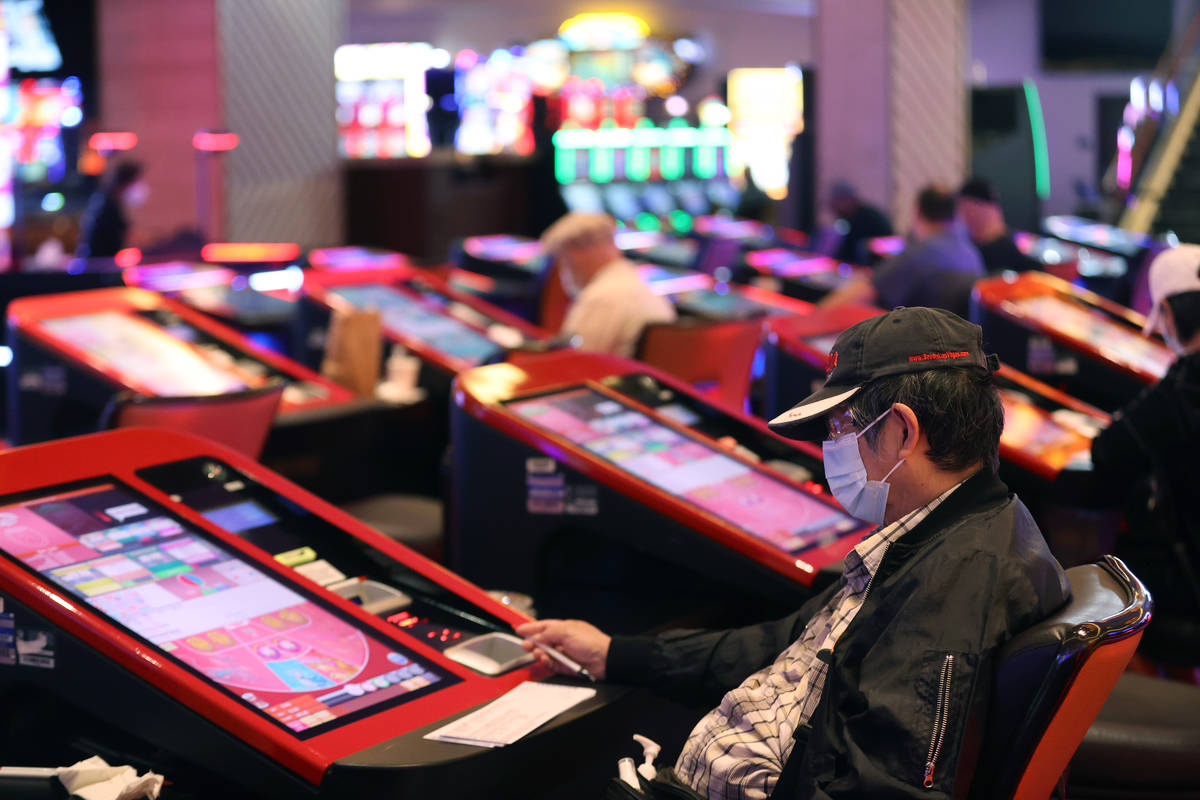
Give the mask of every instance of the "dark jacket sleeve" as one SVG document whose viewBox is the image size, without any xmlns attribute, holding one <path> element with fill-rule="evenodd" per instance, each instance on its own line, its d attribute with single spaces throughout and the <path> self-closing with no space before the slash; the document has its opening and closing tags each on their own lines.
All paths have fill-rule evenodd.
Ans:
<svg viewBox="0 0 1200 800">
<path fill-rule="evenodd" d="M 885 621 L 878 632 L 855 636 L 854 646 L 836 651 L 824 695 L 812 722 L 802 757 L 790 759 L 773 797 L 839 799 L 871 797 L 904 798 L 943 798 L 964 796 L 979 757 L 980 730 L 986 730 L 995 650 L 1014 631 L 1022 630 L 1047 613 L 1037 587 L 1028 576 L 1000 565 L 991 555 L 942 564 L 924 575 L 925 591 L 910 596 L 893 595 L 881 601 L 911 620 L 941 619 L 944 625 L 885 624 L 890 610 L 863 608 L 863 620 Z M 1065 599 L 1065 583 L 1057 580 L 1047 596 L 1053 604 Z M 944 731 L 934 724 L 942 713 Z"/>
<path fill-rule="evenodd" d="M 614 636 L 606 662 L 607 679 L 616 682 L 644 685 L 665 693 L 700 700 L 719 696 L 741 684 L 752 673 L 773 662 L 777 656 L 798 638 L 808 621 L 837 591 L 837 583 L 806 602 L 798 611 L 781 619 L 737 629 L 721 631 L 672 630 L 654 637 L 634 636 Z"/>
<path fill-rule="evenodd" d="M 1092 444 L 1093 480 L 1098 490 L 1120 500 L 1152 469 L 1154 459 L 1182 441 L 1195 436 L 1191 415 L 1182 405 L 1184 401 L 1173 388 L 1177 382 L 1179 366 L 1176 366 L 1158 383 L 1145 389 L 1126 406 L 1115 414 L 1112 424 L 1098 435 Z"/>
</svg>

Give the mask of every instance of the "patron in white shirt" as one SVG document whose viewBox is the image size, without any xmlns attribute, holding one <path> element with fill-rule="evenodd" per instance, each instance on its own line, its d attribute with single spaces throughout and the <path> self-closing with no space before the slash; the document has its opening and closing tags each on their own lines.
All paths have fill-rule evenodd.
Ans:
<svg viewBox="0 0 1200 800">
<path fill-rule="evenodd" d="M 647 323 L 672 323 L 676 317 L 674 308 L 668 300 L 653 293 L 640 278 L 634 265 L 622 256 L 614 241 L 615 223 L 608 215 L 573 212 L 561 218 L 542 235 L 544 250 L 555 260 L 564 289 L 572 301 L 560 333 L 577 338 L 579 349 L 633 357 L 638 339 Z"/>
</svg>

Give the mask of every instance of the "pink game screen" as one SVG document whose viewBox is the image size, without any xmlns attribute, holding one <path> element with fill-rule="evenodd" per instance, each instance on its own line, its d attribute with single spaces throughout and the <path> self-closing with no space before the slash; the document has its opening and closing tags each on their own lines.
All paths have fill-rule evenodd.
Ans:
<svg viewBox="0 0 1200 800">
<path fill-rule="evenodd" d="M 1059 424 L 1046 412 L 1023 399 L 1019 393 L 1004 389 L 999 391 L 1005 418 L 1001 439 L 1003 444 L 1029 453 L 1043 461 L 1055 470 L 1059 470 L 1081 453 L 1090 452 L 1092 441 L 1090 437 Z"/>
<path fill-rule="evenodd" d="M 609 397 L 586 387 L 511 403 L 509 407 L 520 416 L 550 432 L 559 434 L 620 468 L 665 491 L 691 503 L 791 555 L 860 529 L 861 525 L 846 514 L 804 492 L 757 471 L 725 453 L 682 434 Z"/>
<path fill-rule="evenodd" d="M 1020 315 L 1037 320 L 1080 342 L 1089 344 L 1111 361 L 1160 377 L 1166 374 L 1174 358 L 1172 352 L 1159 342 L 1141 335 L 1137 330 L 1118 322 L 1099 311 L 1090 309 L 1056 296 L 1045 295 L 1005 302 Z"/>
<path fill-rule="evenodd" d="M 458 681 L 454 676 L 436 670 L 397 644 L 331 611 L 176 520 L 128 488 L 108 483 L 71 490 L 49 490 L 36 498 L 0 505 L 0 549 L 113 621 L 178 660 L 302 739 Z"/>
</svg>

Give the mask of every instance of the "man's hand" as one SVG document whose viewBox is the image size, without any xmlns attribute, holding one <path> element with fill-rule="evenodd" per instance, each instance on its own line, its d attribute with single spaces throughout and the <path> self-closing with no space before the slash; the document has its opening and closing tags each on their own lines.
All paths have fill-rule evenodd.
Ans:
<svg viewBox="0 0 1200 800">
<path fill-rule="evenodd" d="M 589 623 L 579 620 L 562 620 L 550 619 L 530 622 L 515 627 L 516 634 L 528 640 L 523 645 L 526 650 L 534 653 L 543 665 L 563 674 L 571 674 L 567 668 L 551 658 L 534 645 L 538 645 L 555 648 L 581 665 L 597 680 L 605 678 L 606 660 L 612 638 Z"/>
</svg>

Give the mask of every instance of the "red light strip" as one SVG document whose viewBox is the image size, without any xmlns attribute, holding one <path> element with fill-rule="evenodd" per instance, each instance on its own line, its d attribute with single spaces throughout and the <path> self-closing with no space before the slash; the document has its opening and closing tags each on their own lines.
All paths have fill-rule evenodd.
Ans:
<svg viewBox="0 0 1200 800">
<path fill-rule="evenodd" d="M 211 263 L 238 263 L 283 262 L 298 258 L 300 251 L 299 245 L 292 243 L 250 243 L 230 242 L 228 243 L 211 243 L 204 246 L 201 251 L 201 256 L 204 261 Z"/>
<path fill-rule="evenodd" d="M 195 150 L 208 152 L 225 152 L 236 148 L 239 144 L 239 135 L 231 132 L 216 132 L 200 130 L 193 135 L 192 144 Z"/>
<path fill-rule="evenodd" d="M 135 133 L 127 131 L 111 131 L 107 132 L 96 132 L 89 137 L 88 144 L 91 149 L 101 152 L 112 152 L 129 150 L 136 146 L 138 138 Z"/>
</svg>

